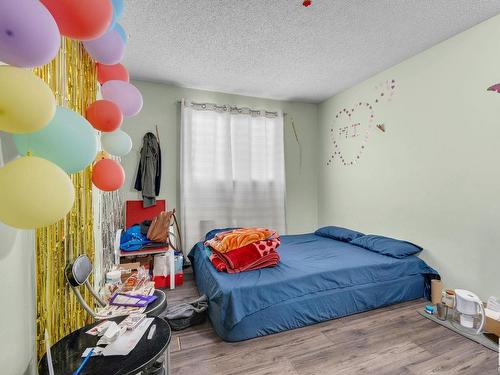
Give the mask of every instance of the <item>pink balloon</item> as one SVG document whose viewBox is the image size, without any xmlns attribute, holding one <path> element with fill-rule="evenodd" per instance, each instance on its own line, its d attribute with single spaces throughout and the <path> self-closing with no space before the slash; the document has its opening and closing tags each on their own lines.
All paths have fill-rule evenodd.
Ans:
<svg viewBox="0 0 500 375">
<path fill-rule="evenodd" d="M 38 0 L 0 0 L 0 60 L 8 64 L 20 67 L 30 68 L 46 64 L 54 58 L 60 47 L 60 35 L 58 27 L 54 19 L 48 10 Z"/>
<path fill-rule="evenodd" d="M 133 85 L 127 82 L 118 80 L 111 80 L 104 83 L 101 88 L 103 98 L 114 102 L 121 110 L 125 117 L 131 117 L 137 115 L 143 107 L 143 99 L 139 90 Z"/>
<path fill-rule="evenodd" d="M 125 50 L 125 43 L 117 30 L 113 29 L 108 31 L 103 35 L 96 39 L 88 41 L 84 41 L 83 44 L 88 53 L 92 56 L 93 59 L 102 64 L 111 65 L 119 63 L 123 58 Z"/>
</svg>

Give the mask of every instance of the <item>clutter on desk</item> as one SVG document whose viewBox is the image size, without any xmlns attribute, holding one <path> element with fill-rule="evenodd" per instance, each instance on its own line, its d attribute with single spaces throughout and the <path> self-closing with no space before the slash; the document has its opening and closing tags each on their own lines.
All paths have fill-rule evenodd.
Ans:
<svg viewBox="0 0 500 375">
<path fill-rule="evenodd" d="M 116 269 L 106 273 L 105 278 L 106 283 L 111 284 L 119 284 L 122 282 L 121 277 L 122 273 L 121 270 L 117 269 Z"/>
<path fill-rule="evenodd" d="M 117 306 L 136 307 L 143 307 L 147 306 L 151 303 L 157 299 L 157 297 L 153 295 L 149 296 L 141 295 L 136 295 L 124 293 L 115 293 L 112 297 L 109 303 L 111 305 Z"/>
<path fill-rule="evenodd" d="M 117 294 L 123 296 L 125 293 L 126 297 L 132 298 L 135 296 L 137 300 L 140 300 L 146 302 L 138 304 L 136 300 L 136 306 L 131 306 L 123 304 L 109 304 L 102 308 L 97 309 L 97 319 L 108 319 L 113 317 L 144 313 L 148 304 L 154 301 L 154 299 L 149 297 L 153 296 L 155 290 L 154 283 L 150 280 L 149 271 L 140 266 L 138 271 L 130 275 L 123 284 L 111 284 L 116 288 L 108 300 L 110 302 L 115 300 Z M 108 284 L 104 286 L 104 290 L 111 290 Z"/>
<path fill-rule="evenodd" d="M 155 318 L 144 318 L 140 323 L 135 329 L 131 330 L 127 330 L 122 334 L 114 341 L 105 347 L 103 351 L 102 350 L 102 355 L 106 356 L 121 355 L 128 355 L 135 347 L 145 333 L 152 322 Z"/>
<path fill-rule="evenodd" d="M 128 355 L 135 347 L 147 330 L 154 318 L 147 318 L 145 314 L 131 314 L 118 324 L 113 321 L 104 321 L 85 333 L 96 336 L 101 336 L 95 348 L 87 348 L 81 356 L 86 357 L 98 355 L 110 356 L 111 355 Z"/>
<path fill-rule="evenodd" d="M 107 329 L 111 323 L 112 322 L 108 320 L 104 320 L 98 324 L 86 332 L 86 333 L 91 335 L 94 336 L 102 336 Z"/>
<path fill-rule="evenodd" d="M 138 271 L 141 266 L 141 262 L 137 261 L 133 262 L 123 263 L 116 265 L 117 269 L 121 271 L 121 281 L 122 283 L 126 281 L 131 274 Z"/>
<path fill-rule="evenodd" d="M 134 329 L 146 318 L 146 314 L 132 314 L 128 316 L 120 323 L 120 326 L 124 327 L 129 330 L 133 330 Z"/>
<path fill-rule="evenodd" d="M 126 331 L 126 328 L 124 327 L 119 326 L 116 322 L 112 321 L 110 321 L 110 323 L 107 328 L 103 333 L 96 345 L 105 345 L 109 344 L 113 342 L 121 335 Z"/>
</svg>

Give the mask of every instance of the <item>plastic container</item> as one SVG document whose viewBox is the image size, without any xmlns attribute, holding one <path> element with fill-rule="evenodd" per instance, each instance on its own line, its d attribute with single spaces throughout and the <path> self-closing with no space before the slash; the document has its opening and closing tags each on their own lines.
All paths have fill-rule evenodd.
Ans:
<svg viewBox="0 0 500 375">
<path fill-rule="evenodd" d="M 154 275 L 153 280 L 155 284 L 155 288 L 159 289 L 170 288 L 170 275 L 166 275 L 168 276 L 155 276 Z M 179 273 L 175 274 L 174 279 L 175 286 L 179 286 L 183 284 L 184 277 L 183 273 Z"/>
</svg>

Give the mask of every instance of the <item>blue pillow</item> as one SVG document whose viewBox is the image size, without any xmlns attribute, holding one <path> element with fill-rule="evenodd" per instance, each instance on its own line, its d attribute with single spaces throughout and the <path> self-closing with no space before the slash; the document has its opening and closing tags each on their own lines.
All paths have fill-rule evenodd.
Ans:
<svg viewBox="0 0 500 375">
<path fill-rule="evenodd" d="M 334 226 L 328 226 L 318 229 L 314 234 L 316 235 L 333 239 L 345 242 L 349 242 L 358 237 L 364 236 L 364 234 L 362 233 L 345 228 Z"/>
<path fill-rule="evenodd" d="M 422 247 L 409 242 L 386 237 L 377 235 L 365 235 L 352 240 L 351 244 L 362 247 L 371 251 L 396 258 L 403 258 L 417 253 L 421 251 Z"/>
</svg>

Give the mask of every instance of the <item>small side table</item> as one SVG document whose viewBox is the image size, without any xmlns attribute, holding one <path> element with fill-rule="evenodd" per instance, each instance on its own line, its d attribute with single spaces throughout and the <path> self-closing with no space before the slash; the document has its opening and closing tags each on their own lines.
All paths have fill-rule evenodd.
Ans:
<svg viewBox="0 0 500 375">
<path fill-rule="evenodd" d="M 91 357 L 81 373 L 83 375 L 119 375 L 136 374 L 153 366 L 157 359 L 165 353 L 169 348 L 171 337 L 171 329 L 167 322 L 156 316 L 150 326 L 156 324 L 156 330 L 152 339 L 148 341 L 147 337 L 150 327 L 145 333 L 134 349 L 127 356 L 99 356 Z M 60 340 L 51 347 L 51 352 L 54 370 L 55 375 L 65 375 L 72 374 L 78 367 L 82 361 L 82 354 L 87 347 L 95 347 L 99 337 L 84 333 L 101 322 L 96 322 L 73 332 Z M 40 375 L 49 375 L 46 354 L 40 360 L 38 368 Z M 120 321 L 125 317 L 121 317 L 111 320 Z M 169 358 L 167 358 L 167 368 L 169 365 Z"/>
</svg>

